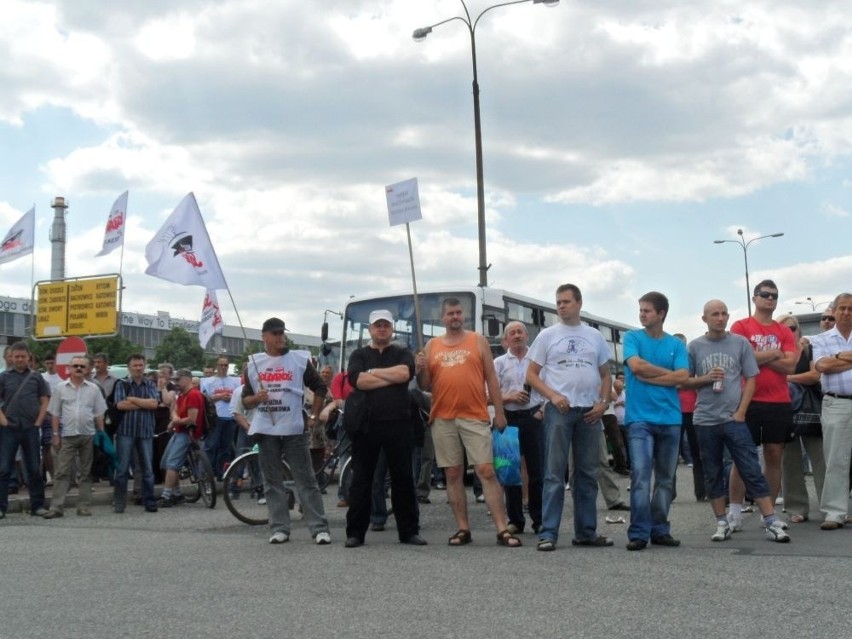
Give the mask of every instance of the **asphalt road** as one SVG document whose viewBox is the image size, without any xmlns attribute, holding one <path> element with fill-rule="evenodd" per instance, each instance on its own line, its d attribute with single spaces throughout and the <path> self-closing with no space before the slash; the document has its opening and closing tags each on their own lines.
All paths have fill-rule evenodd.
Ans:
<svg viewBox="0 0 852 639">
<path fill-rule="evenodd" d="M 147 515 L 137 506 L 118 516 L 106 504 L 93 507 L 94 517 L 77 518 L 72 507 L 62 519 L 47 521 L 12 512 L 1 522 L 0 639 L 54 636 L 71 638 L 166 637 L 335 637 L 632 637 L 848 637 L 851 625 L 849 576 L 852 554 L 852 527 L 832 532 L 820 531 L 817 519 L 791 526 L 792 544 L 776 544 L 765 539 L 757 515 L 746 515 L 745 530 L 723 544 L 709 541 L 714 525 L 708 504 L 691 501 L 686 468 L 680 467 L 680 496 L 672 510 L 673 533 L 684 542 L 676 549 L 651 547 L 641 552 L 626 552 L 626 524 L 605 524 L 605 515 L 622 514 L 599 509 L 599 531 L 616 540 L 612 549 L 571 548 L 571 501 L 567 492 L 561 543 L 555 553 L 539 553 L 532 534 L 522 535 L 526 545 L 518 550 L 498 547 L 485 506 L 470 502 L 474 544 L 450 549 L 445 542 L 454 528 L 444 492 L 432 492 L 433 504 L 421 506 L 422 534 L 431 544 L 423 548 L 399 545 L 391 517 L 387 532 L 369 533 L 365 547 L 344 549 L 344 510 L 336 508 L 332 489 L 325 501 L 334 540 L 331 546 L 315 546 L 302 522 L 295 521 L 290 543 L 269 546 L 267 527 L 251 527 L 234 520 L 221 502 L 211 511 L 196 503 Z"/>
</svg>

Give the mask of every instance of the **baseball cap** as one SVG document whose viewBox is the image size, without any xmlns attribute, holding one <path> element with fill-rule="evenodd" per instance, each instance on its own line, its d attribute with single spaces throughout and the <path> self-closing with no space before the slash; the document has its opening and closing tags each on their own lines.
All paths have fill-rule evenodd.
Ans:
<svg viewBox="0 0 852 639">
<path fill-rule="evenodd" d="M 262 328 L 262 332 L 265 332 L 279 330 L 286 330 L 284 321 L 276 317 L 273 317 L 268 319 L 263 323 Z"/>
<path fill-rule="evenodd" d="M 376 310 L 370 313 L 369 318 L 369 324 L 371 325 L 377 322 L 377 321 L 384 320 L 392 324 L 394 323 L 394 319 L 392 315 L 389 310 L 382 309 Z"/>
</svg>

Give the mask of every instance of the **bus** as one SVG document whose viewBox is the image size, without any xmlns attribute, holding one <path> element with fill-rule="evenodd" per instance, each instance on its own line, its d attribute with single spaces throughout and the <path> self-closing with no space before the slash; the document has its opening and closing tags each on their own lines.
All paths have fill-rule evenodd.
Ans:
<svg viewBox="0 0 852 639">
<path fill-rule="evenodd" d="M 368 319 L 371 312 L 380 309 L 389 310 L 395 319 L 395 341 L 415 352 L 419 347 L 421 336 L 423 345 L 433 337 L 442 335 L 445 331 L 441 318 L 441 304 L 446 297 L 458 298 L 464 308 L 465 328 L 479 332 L 486 337 L 495 356 L 502 354 L 501 338 L 505 325 L 512 320 L 525 323 L 531 344 L 541 330 L 559 322 L 554 303 L 538 300 L 506 290 L 487 287 L 456 287 L 418 291 L 420 326 L 416 323 L 414 298 L 412 292 L 402 292 L 376 296 L 352 297 L 344 309 L 340 356 L 341 371 L 346 368 L 351 352 L 369 343 Z M 610 366 L 614 373 L 623 370 L 623 333 L 636 327 L 610 320 L 582 311 L 581 316 L 584 323 L 599 330 L 608 344 L 611 353 Z"/>
</svg>

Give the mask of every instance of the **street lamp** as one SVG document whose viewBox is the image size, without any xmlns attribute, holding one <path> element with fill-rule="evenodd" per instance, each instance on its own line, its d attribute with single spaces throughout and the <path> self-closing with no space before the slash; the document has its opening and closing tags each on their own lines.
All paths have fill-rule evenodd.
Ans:
<svg viewBox="0 0 852 639">
<path fill-rule="evenodd" d="M 814 302 L 812 298 L 808 296 L 805 302 L 800 301 L 796 301 L 795 304 L 809 304 L 812 308 L 812 312 L 815 312 L 817 307 L 823 304 L 830 304 L 832 300 L 820 302 Z"/>
<path fill-rule="evenodd" d="M 460 0 L 464 10 L 465 17 L 458 16 L 444 20 L 435 24 L 414 30 L 412 37 L 417 42 L 424 40 L 434 28 L 454 20 L 459 20 L 465 24 L 470 34 L 473 77 L 472 85 L 473 95 L 476 170 L 477 190 L 479 257 L 479 287 L 487 287 L 487 272 L 490 267 L 486 259 L 485 220 L 485 207 L 481 125 L 478 76 L 477 69 L 475 31 L 481 17 L 490 10 L 505 6 L 530 2 L 551 7 L 556 6 L 560 0 L 514 0 L 493 5 L 482 10 L 473 20 L 464 0 Z"/>
<path fill-rule="evenodd" d="M 740 240 L 714 240 L 714 244 L 731 243 L 741 245 L 743 250 L 745 267 L 745 272 L 747 296 L 748 314 L 751 317 L 751 290 L 749 280 L 749 276 L 747 254 L 748 246 L 756 241 L 767 238 L 775 238 L 783 236 L 785 233 L 776 233 L 757 237 L 745 242 L 742 228 L 737 230 Z"/>
</svg>

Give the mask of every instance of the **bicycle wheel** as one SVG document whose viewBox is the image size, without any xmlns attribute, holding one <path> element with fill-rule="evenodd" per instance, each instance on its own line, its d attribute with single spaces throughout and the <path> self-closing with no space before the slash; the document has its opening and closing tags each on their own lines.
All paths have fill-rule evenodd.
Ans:
<svg viewBox="0 0 852 639">
<path fill-rule="evenodd" d="M 195 473 L 195 478 L 198 488 L 198 493 L 207 508 L 211 509 L 215 507 L 217 498 L 216 489 L 216 481 L 212 466 L 205 453 L 199 447 L 193 447 L 190 453 L 191 463 L 191 470 Z"/>
<path fill-rule="evenodd" d="M 232 462 L 226 471 L 223 478 L 223 496 L 226 506 L 233 516 L 245 523 L 251 525 L 263 525 L 268 523 L 268 511 L 264 495 L 264 483 L 259 461 L 259 452 L 249 452 L 240 456 Z M 284 485 L 288 492 L 288 504 L 290 509 L 294 509 L 295 501 L 294 482 L 289 466 L 283 461 Z"/>
<path fill-rule="evenodd" d="M 223 477 L 223 497 L 226 507 L 233 516 L 244 523 L 251 525 L 262 525 L 268 523 L 268 511 L 263 494 L 263 477 L 260 469 L 258 452 L 247 452 L 233 460 L 227 469 Z"/>
</svg>

